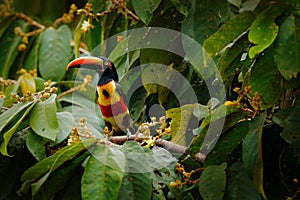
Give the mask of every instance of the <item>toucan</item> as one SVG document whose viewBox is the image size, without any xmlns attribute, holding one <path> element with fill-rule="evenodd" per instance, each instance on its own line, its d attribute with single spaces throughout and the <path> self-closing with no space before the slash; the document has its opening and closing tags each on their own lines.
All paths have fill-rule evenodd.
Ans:
<svg viewBox="0 0 300 200">
<path fill-rule="evenodd" d="M 107 58 L 100 56 L 95 57 L 93 56 L 86 57 L 80 57 L 72 61 L 67 65 L 66 70 L 68 70 L 71 68 L 85 68 L 94 70 L 99 76 L 99 80 L 97 86 L 97 93 L 98 95 L 97 102 L 100 108 L 106 126 L 111 134 L 115 136 L 122 135 L 126 135 L 130 127 L 130 118 L 125 95 L 122 89 L 119 84 L 119 79 L 115 65 Z"/>
</svg>

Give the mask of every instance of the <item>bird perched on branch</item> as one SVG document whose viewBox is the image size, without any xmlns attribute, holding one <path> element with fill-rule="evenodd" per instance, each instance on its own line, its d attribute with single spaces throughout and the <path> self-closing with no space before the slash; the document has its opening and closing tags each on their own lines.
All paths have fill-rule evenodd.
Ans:
<svg viewBox="0 0 300 200">
<path fill-rule="evenodd" d="M 127 106 L 125 102 L 125 96 L 118 82 L 119 80 L 117 72 L 115 67 L 113 63 L 108 59 L 104 57 L 81 57 L 74 60 L 70 62 L 67 66 L 66 70 L 69 70 L 71 68 L 85 68 L 94 70 L 98 73 L 99 77 L 97 88 L 98 98 L 97 102 L 99 106 L 106 125 L 109 130 L 114 135 L 125 135 L 130 127 L 130 119 L 129 112 Z"/>
</svg>

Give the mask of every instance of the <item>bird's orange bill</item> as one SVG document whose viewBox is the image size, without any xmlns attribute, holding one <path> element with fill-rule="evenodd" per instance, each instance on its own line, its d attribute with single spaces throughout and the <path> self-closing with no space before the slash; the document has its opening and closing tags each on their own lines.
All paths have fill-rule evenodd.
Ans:
<svg viewBox="0 0 300 200">
<path fill-rule="evenodd" d="M 101 58 L 95 57 L 82 57 L 75 59 L 68 64 L 66 68 L 66 70 L 69 70 L 69 68 L 80 68 L 82 65 L 82 68 L 92 69 L 98 71 L 103 71 L 103 60 Z"/>
</svg>

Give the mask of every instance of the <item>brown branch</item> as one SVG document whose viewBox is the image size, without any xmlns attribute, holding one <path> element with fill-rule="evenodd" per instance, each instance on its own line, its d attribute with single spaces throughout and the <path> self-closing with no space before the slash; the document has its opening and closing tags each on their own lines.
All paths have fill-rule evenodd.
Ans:
<svg viewBox="0 0 300 200">
<path fill-rule="evenodd" d="M 37 22 L 28 16 L 22 13 L 19 12 L 15 14 L 16 17 L 21 19 L 25 19 L 24 20 L 29 22 L 29 24 L 43 30 L 44 28 L 45 30 L 45 26 Z"/>
<path fill-rule="evenodd" d="M 163 148 L 167 150 L 171 153 L 184 154 L 186 153 L 187 147 L 180 145 L 174 143 L 169 141 L 158 138 L 158 139 L 155 140 L 155 144 L 158 146 Z M 111 136 L 109 139 L 109 141 L 113 143 L 122 144 L 126 141 L 130 140 L 134 140 L 140 142 L 141 142 L 148 139 L 152 139 L 154 137 L 148 136 L 140 136 L 133 135 L 129 136 Z M 199 152 L 196 154 L 195 154 L 193 158 L 197 161 L 200 162 L 204 162 L 206 155 L 203 154 Z"/>
</svg>

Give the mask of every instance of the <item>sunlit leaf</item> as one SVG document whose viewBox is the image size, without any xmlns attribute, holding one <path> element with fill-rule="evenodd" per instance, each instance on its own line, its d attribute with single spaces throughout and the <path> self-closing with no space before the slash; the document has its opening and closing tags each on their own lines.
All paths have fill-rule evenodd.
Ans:
<svg viewBox="0 0 300 200">
<path fill-rule="evenodd" d="M 24 97 L 27 93 L 31 94 L 36 92 L 36 87 L 34 78 L 30 75 L 32 74 L 27 73 L 25 74 L 23 74 L 20 78 L 20 85 L 21 91 Z"/>
<path fill-rule="evenodd" d="M 207 39 L 203 44 L 204 49 L 208 52 L 210 56 L 213 56 L 221 50 L 227 45 L 234 40 L 243 33 L 249 28 L 254 18 L 254 14 L 251 12 L 244 12 L 237 15 L 225 24 L 216 32 Z"/>
<path fill-rule="evenodd" d="M 74 120 L 72 114 L 68 112 L 57 112 L 56 115 L 58 121 L 59 131 L 55 142 L 58 143 L 60 143 L 68 137 L 71 132 L 73 125 Z"/>
</svg>

